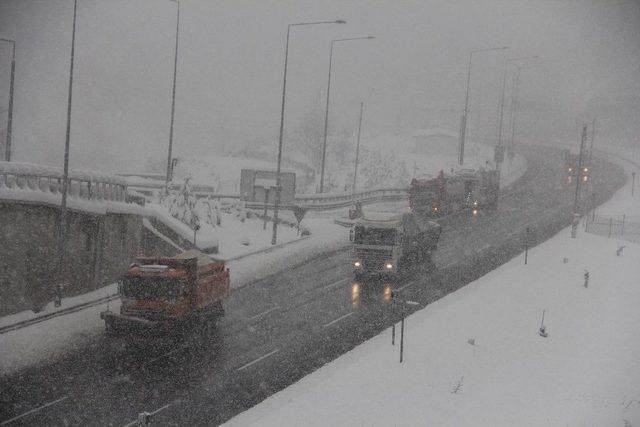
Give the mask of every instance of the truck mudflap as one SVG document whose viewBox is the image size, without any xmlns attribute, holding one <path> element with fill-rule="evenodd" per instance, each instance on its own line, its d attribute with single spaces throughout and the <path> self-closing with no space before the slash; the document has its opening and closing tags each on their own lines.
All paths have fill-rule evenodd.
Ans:
<svg viewBox="0 0 640 427">
<path fill-rule="evenodd" d="M 110 334 L 133 334 L 137 333 L 144 334 L 165 333 L 170 329 L 167 322 L 155 321 L 137 317 L 124 315 L 107 310 L 100 313 L 100 318 L 104 320 L 107 332 Z"/>
</svg>

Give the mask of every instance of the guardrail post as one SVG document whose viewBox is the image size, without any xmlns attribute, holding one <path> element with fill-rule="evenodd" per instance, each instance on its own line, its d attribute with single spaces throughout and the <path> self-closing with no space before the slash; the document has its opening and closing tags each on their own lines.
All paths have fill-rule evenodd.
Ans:
<svg viewBox="0 0 640 427">
<path fill-rule="evenodd" d="M 613 218 L 611 217 L 609 221 L 609 228 L 608 237 L 610 238 L 612 234 L 612 228 Z"/>
<path fill-rule="evenodd" d="M 626 218 L 626 214 L 623 214 L 622 224 L 621 229 L 620 236 L 623 236 L 624 234 L 625 222 Z"/>
</svg>

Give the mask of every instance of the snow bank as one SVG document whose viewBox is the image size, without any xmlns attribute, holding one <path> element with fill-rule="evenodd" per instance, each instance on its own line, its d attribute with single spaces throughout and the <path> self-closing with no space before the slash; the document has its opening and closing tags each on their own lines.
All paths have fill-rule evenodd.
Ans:
<svg viewBox="0 0 640 427">
<path fill-rule="evenodd" d="M 547 426 L 582 425 L 589 426 L 638 425 L 640 421 L 640 310 L 640 263 L 640 245 L 628 243 L 622 256 L 616 256 L 617 241 L 580 232 L 578 239 L 571 239 L 568 228 L 530 252 L 528 265 L 519 257 L 409 317 L 405 332 L 405 363 L 398 364 L 398 348 L 390 345 L 390 331 L 386 331 L 230 421 L 229 426 L 262 425 L 427 425 L 450 426 L 505 426 L 518 425 Z M 608 204 L 600 208 L 601 212 L 614 211 L 624 204 L 626 212 L 640 213 L 640 197 L 630 202 L 628 185 Z M 543 308 L 546 312 L 545 324 L 549 334 L 546 339 L 537 334 Z M 585 269 L 592 275 L 587 288 L 583 287 Z"/>
<path fill-rule="evenodd" d="M 44 362 L 54 360 L 66 354 L 72 353 L 85 347 L 98 336 L 104 334 L 104 321 L 100 319 L 100 312 L 108 308 L 115 311 L 119 311 L 121 300 L 117 299 L 110 302 L 90 307 L 77 312 L 59 316 L 31 326 L 0 334 L 0 376 L 19 371 L 21 369 Z M 89 293 L 70 298 L 63 298 L 61 308 L 55 308 L 52 303 L 48 304 L 44 311 L 36 314 L 30 311 L 26 311 L 1 318 L 0 325 L 3 326 L 26 320 L 43 314 L 50 313 L 117 293 L 117 285 L 113 284 Z"/>
</svg>

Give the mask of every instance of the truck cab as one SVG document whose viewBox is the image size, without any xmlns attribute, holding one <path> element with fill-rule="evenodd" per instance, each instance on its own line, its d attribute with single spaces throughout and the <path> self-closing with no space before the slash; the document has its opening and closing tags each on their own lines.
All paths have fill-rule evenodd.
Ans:
<svg viewBox="0 0 640 427">
<path fill-rule="evenodd" d="M 375 212 L 367 214 L 354 223 L 352 234 L 353 247 L 352 260 L 355 275 L 357 279 L 367 276 L 402 276 L 409 265 L 421 262 L 431 262 L 431 254 L 435 251 L 441 230 L 439 225 L 431 221 L 425 221 L 410 212 L 398 213 Z"/>
<path fill-rule="evenodd" d="M 109 310 L 100 313 L 105 323 L 108 333 L 113 334 L 125 332 L 166 332 L 188 326 L 195 321 L 215 321 L 225 314 L 221 302 L 229 295 L 229 272 L 223 262 L 213 260 L 205 254 L 192 250 L 172 258 L 166 257 L 141 257 L 131 264 L 125 275 L 118 281 L 118 289 L 121 300 L 120 313 L 115 313 Z"/>
</svg>

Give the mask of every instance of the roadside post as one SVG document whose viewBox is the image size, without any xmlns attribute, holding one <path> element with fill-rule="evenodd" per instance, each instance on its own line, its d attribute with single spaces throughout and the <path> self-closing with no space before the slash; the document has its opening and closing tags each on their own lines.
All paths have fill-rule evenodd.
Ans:
<svg viewBox="0 0 640 427">
<path fill-rule="evenodd" d="M 266 188 L 265 191 L 264 204 L 263 219 L 264 217 L 263 226 L 263 230 L 266 230 L 267 222 L 267 210 L 269 195 L 270 188 Z"/>
<path fill-rule="evenodd" d="M 403 363 L 404 349 L 404 328 L 406 313 L 406 306 L 417 306 L 420 304 L 418 302 L 406 300 L 399 300 L 396 295 L 392 290 L 391 296 L 393 307 L 393 311 L 395 312 L 396 301 L 402 303 L 401 319 L 400 326 L 400 356 L 399 363 Z M 392 345 L 395 345 L 395 320 L 392 326 Z"/>
<path fill-rule="evenodd" d="M 301 222 L 305 215 L 307 211 L 307 209 L 303 207 L 299 206 L 294 206 L 293 211 L 295 217 L 297 222 L 297 226 L 298 236 L 300 233 L 300 226 Z"/>
<path fill-rule="evenodd" d="M 631 194 L 632 198 L 634 196 L 634 192 L 635 180 L 636 172 L 634 171 L 631 173 L 632 177 Z"/>
<path fill-rule="evenodd" d="M 405 318 L 404 307 L 403 309 L 403 313 L 401 321 L 401 330 L 400 349 L 400 359 L 399 363 L 402 363 L 403 361 L 403 355 L 404 331 L 404 324 Z"/>
<path fill-rule="evenodd" d="M 195 216 L 193 216 L 191 222 L 194 233 L 193 242 L 194 247 L 196 247 L 196 234 L 197 232 L 200 228 L 200 226 L 198 218 Z"/>
</svg>

